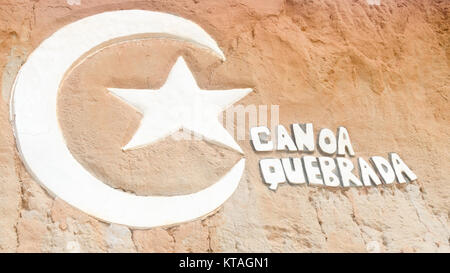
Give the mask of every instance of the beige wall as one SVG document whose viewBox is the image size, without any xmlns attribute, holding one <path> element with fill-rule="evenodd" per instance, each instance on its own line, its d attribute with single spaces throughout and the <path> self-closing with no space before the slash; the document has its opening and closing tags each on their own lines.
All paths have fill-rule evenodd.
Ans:
<svg viewBox="0 0 450 273">
<path fill-rule="evenodd" d="M 0 132 L 0 251 L 7 251 L 267 251 L 279 252 L 372 251 L 395 252 L 449 251 L 450 157 L 449 56 L 449 21 L 445 14 L 450 7 L 446 1 L 381 1 L 381 6 L 370 6 L 364 1 L 263 1 L 150 1 L 146 3 L 131 1 L 72 1 L 18 1 L 0 0 L 0 79 L 1 83 L 0 122 L 3 128 Z M 198 190 L 225 173 L 240 156 L 231 151 L 215 147 L 203 141 L 174 143 L 166 139 L 158 145 L 123 155 L 120 149 L 136 128 L 140 115 L 105 94 L 105 88 L 113 84 L 123 88 L 155 88 L 161 85 L 177 56 L 184 56 L 200 86 L 205 89 L 251 87 L 256 91 L 242 100 L 242 104 L 280 104 L 280 123 L 286 126 L 296 122 L 313 122 L 316 130 L 325 127 L 334 130 L 340 125 L 348 128 L 356 154 L 365 158 L 374 155 L 387 156 L 387 152 L 397 152 L 420 178 L 411 184 L 340 190 L 283 185 L 275 192 L 269 190 L 260 177 L 257 163 L 264 155 L 253 152 L 248 140 L 239 142 L 247 159 L 246 171 L 235 194 L 213 215 L 204 219 L 168 228 L 136 230 L 99 221 L 48 195 L 29 175 L 19 159 L 9 121 L 9 95 L 15 75 L 29 54 L 40 42 L 62 26 L 89 15 L 116 9 L 145 9 L 169 12 L 196 22 L 214 38 L 228 59 L 223 64 L 202 50 L 182 43 L 158 40 L 126 43 L 103 50 L 82 64 L 68 76 L 61 88 L 58 114 L 69 148 L 80 163 L 109 185 L 139 194 L 179 194 Z M 267 154 L 278 158 L 288 154 L 274 152 Z"/>
</svg>

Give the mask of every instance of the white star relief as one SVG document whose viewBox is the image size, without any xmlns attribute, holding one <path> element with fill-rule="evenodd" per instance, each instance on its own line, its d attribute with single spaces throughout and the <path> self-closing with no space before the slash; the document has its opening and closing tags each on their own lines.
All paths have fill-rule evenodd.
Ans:
<svg viewBox="0 0 450 273">
<path fill-rule="evenodd" d="M 111 93 L 131 105 L 143 115 L 139 127 L 131 139 L 122 149 L 127 150 L 139 148 L 153 143 L 178 131 L 183 128 L 202 136 L 209 141 L 224 145 L 243 153 L 240 147 L 219 121 L 218 117 L 221 112 L 251 92 L 252 88 L 223 90 L 203 90 L 199 88 L 192 74 L 183 58 L 179 57 L 171 70 L 165 83 L 159 90 L 141 89 L 129 89 L 107 88 Z"/>
</svg>

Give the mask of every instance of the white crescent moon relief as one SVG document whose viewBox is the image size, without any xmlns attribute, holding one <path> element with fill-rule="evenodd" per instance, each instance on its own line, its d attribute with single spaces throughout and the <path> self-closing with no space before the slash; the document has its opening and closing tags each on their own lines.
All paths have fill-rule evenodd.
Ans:
<svg viewBox="0 0 450 273">
<path fill-rule="evenodd" d="M 103 183 L 82 167 L 69 151 L 58 123 L 57 112 L 57 97 L 59 88 L 67 72 L 75 62 L 95 48 L 111 40 L 124 38 L 135 35 L 151 34 L 170 37 L 194 43 L 210 50 L 224 60 L 224 55 L 216 43 L 201 27 L 190 21 L 170 14 L 139 10 L 123 10 L 103 13 L 82 19 L 61 28 L 38 46 L 32 53 L 17 75 L 11 100 L 11 116 L 18 149 L 26 168 L 39 183 L 51 193 L 84 212 L 102 220 L 138 228 L 145 228 L 177 224 L 199 218 L 213 212 L 227 200 L 237 188 L 245 167 L 245 159 L 241 159 L 233 168 L 218 181 L 207 188 L 195 193 L 176 196 L 138 196 L 115 189 Z M 211 138 L 240 151 L 239 146 L 222 134 L 212 133 Z M 251 89 L 237 89 L 242 94 L 232 96 L 232 102 L 246 95 Z M 145 143 L 142 138 L 151 131 L 144 128 L 135 144 Z M 115 94 L 126 99 L 126 90 L 111 90 Z M 221 101 L 220 97 L 214 98 L 209 97 L 212 102 Z M 187 125 L 189 121 L 184 121 L 180 126 Z M 218 128 L 212 123 L 210 128 Z M 223 103 L 220 107 L 230 106 Z M 206 130 L 203 134 L 208 138 Z"/>
</svg>

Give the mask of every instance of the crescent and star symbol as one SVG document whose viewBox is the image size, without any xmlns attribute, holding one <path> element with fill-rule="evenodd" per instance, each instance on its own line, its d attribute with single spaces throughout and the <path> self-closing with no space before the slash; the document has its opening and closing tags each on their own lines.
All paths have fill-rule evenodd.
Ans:
<svg viewBox="0 0 450 273">
<path fill-rule="evenodd" d="M 179 57 L 171 70 L 165 83 L 159 90 L 139 89 L 129 89 L 107 88 L 110 92 L 132 106 L 143 115 L 140 125 L 136 132 L 129 142 L 123 148 L 123 150 L 136 149 L 155 142 L 160 139 L 172 134 L 180 129 L 184 129 L 200 135 L 204 137 L 209 141 L 227 146 L 243 154 L 243 151 L 231 136 L 221 124 L 218 119 L 218 115 L 225 109 L 251 92 L 250 88 L 242 89 L 220 90 L 201 90 L 197 84 L 183 57 Z"/>
<path fill-rule="evenodd" d="M 57 114 L 57 100 L 59 87 L 75 64 L 94 54 L 110 43 L 118 40 L 133 40 L 137 36 L 148 39 L 165 37 L 191 43 L 208 51 L 224 61 L 225 56 L 212 37 L 196 24 L 183 18 L 165 13 L 140 10 L 122 10 L 101 13 L 84 18 L 61 28 L 41 43 L 30 55 L 16 77 L 11 99 L 11 119 L 19 153 L 28 171 L 50 194 L 63 200 L 86 213 L 104 221 L 140 228 L 146 228 L 178 224 L 203 217 L 217 209 L 234 193 L 243 175 L 245 167 L 245 158 L 241 158 L 224 176 L 207 187 L 195 193 L 171 196 L 138 196 L 108 186 L 83 167 L 74 157 L 69 150 L 59 125 Z M 176 62 L 169 74 L 165 84 L 158 90 L 145 90 L 109 88 L 109 92 L 142 113 L 141 123 L 133 137 L 122 149 L 124 150 L 135 149 L 155 142 L 183 128 L 202 136 L 207 140 L 229 147 L 242 153 L 241 149 L 231 136 L 219 122 L 218 116 L 223 110 L 249 93 L 252 89 L 212 90 L 201 90 L 181 56 Z"/>
</svg>

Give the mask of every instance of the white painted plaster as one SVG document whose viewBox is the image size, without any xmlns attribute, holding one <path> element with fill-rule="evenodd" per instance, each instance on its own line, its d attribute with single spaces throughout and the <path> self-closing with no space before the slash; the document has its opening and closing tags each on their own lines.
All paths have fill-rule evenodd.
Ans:
<svg viewBox="0 0 450 273">
<path fill-rule="evenodd" d="M 219 121 L 218 117 L 221 112 L 253 90 L 249 89 L 213 90 L 204 91 L 199 88 L 183 57 L 179 57 L 169 74 L 165 83 L 159 90 L 137 89 L 126 89 L 108 88 L 108 90 L 143 114 L 139 127 L 129 142 L 122 148 L 126 150 L 138 148 L 155 142 L 184 128 L 206 138 L 207 140 L 224 145 L 243 153 L 241 149 L 234 139 L 222 125 Z"/>
<path fill-rule="evenodd" d="M 65 26 L 46 39 L 30 56 L 17 75 L 11 101 L 11 117 L 19 151 L 25 165 L 34 178 L 50 192 L 77 208 L 104 221 L 142 228 L 169 225 L 187 221 L 201 217 L 213 211 L 229 198 L 238 185 L 244 170 L 245 160 L 241 159 L 225 176 L 211 186 L 196 193 L 178 196 L 136 196 L 107 186 L 82 167 L 69 152 L 58 124 L 56 105 L 57 101 L 58 89 L 66 73 L 74 62 L 94 48 L 113 39 L 142 34 L 151 34 L 166 35 L 190 42 L 209 49 L 224 60 L 224 55 L 215 42 L 204 30 L 194 23 L 179 17 L 163 13 L 138 10 L 124 10 L 103 13 L 88 17 Z"/>
</svg>

